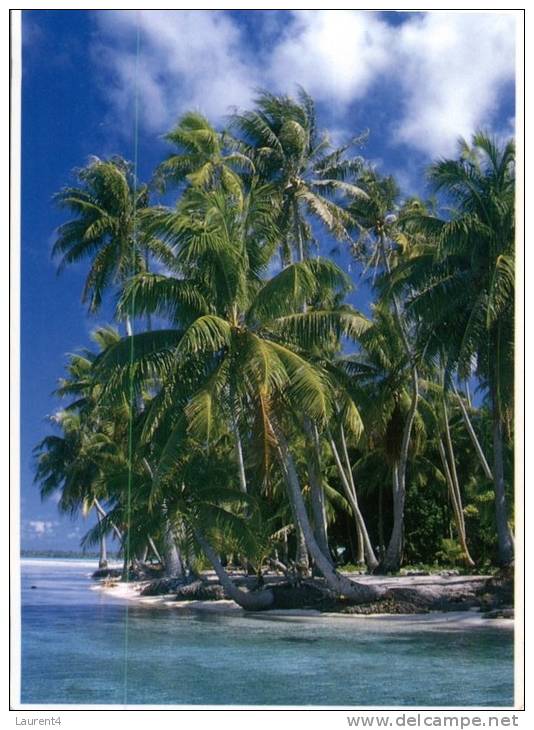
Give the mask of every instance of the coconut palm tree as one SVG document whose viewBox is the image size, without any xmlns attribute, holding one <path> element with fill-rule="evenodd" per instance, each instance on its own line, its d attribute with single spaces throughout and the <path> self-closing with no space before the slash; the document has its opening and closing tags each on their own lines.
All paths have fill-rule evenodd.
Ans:
<svg viewBox="0 0 534 730">
<path fill-rule="evenodd" d="M 104 482 L 100 481 L 102 455 L 107 448 L 109 433 L 109 414 L 96 407 L 101 386 L 94 379 L 92 365 L 97 355 L 87 348 L 78 353 L 70 355 L 67 367 L 67 377 L 61 379 L 55 394 L 63 398 L 70 397 L 72 401 L 50 419 L 53 425 L 61 430 L 61 435 L 48 435 L 37 445 L 35 452 L 37 459 L 36 480 L 41 486 L 41 497 L 45 499 L 60 491 L 58 506 L 61 511 L 76 516 L 80 510 L 85 516 L 94 508 L 98 523 L 97 537 L 100 549 L 100 567 L 107 566 L 106 543 L 106 531 L 101 519 L 107 516 L 102 503 L 107 501 L 109 493 Z M 103 326 L 91 334 L 100 351 L 121 339 L 115 329 Z M 108 519 L 109 531 L 121 540 L 123 535 L 114 523 Z"/>
<path fill-rule="evenodd" d="M 500 563 L 506 565 L 513 561 L 513 540 L 508 520 L 503 453 L 503 440 L 511 428 L 513 408 L 514 258 L 515 202 L 514 142 L 501 145 L 484 133 L 476 133 L 470 146 L 462 140 L 459 159 L 443 159 L 430 167 L 429 180 L 437 192 L 443 193 L 455 207 L 448 218 L 422 214 L 413 221 L 434 246 L 434 250 L 408 264 L 404 276 L 413 288 L 410 308 L 421 322 L 420 339 L 431 352 L 443 347 L 446 352 L 446 372 L 448 384 L 452 385 L 454 373 L 466 381 L 474 372 L 488 392 L 493 416 L 493 474 Z"/>
<path fill-rule="evenodd" d="M 151 225 L 175 248 L 174 276 L 138 275 L 128 283 L 119 306 L 119 314 L 128 311 L 130 298 L 135 297 L 140 314 L 157 311 L 165 314 L 178 329 L 156 331 L 135 336 L 133 377 L 140 380 L 157 373 L 162 388 L 158 403 L 164 412 L 182 402 L 157 470 L 161 476 L 183 450 L 186 436 L 205 449 L 221 428 L 230 428 L 237 442 L 239 432 L 233 424 L 252 424 L 251 437 L 267 465 L 273 455 L 283 473 L 296 521 L 303 532 L 309 552 L 320 571 L 335 589 L 349 595 L 375 594 L 340 577 L 317 544 L 305 506 L 295 461 L 281 423 L 293 407 L 314 421 L 322 424 L 332 411 L 329 378 L 322 368 L 306 359 L 303 345 L 319 345 L 333 337 L 358 335 L 367 322 L 350 307 L 338 308 L 331 305 L 339 293 L 347 288 L 349 281 L 337 266 L 323 259 L 293 263 L 267 282 L 262 279 L 278 241 L 276 197 L 271 186 L 260 186 L 237 198 L 221 190 L 207 191 L 191 187 L 175 213 L 158 211 Z M 103 371 L 115 370 L 108 382 L 114 389 L 127 371 L 131 372 L 129 363 L 130 343 L 127 338 L 110 349 L 99 362 Z"/>
<path fill-rule="evenodd" d="M 365 258 L 365 265 L 379 270 L 387 282 L 391 277 L 393 268 L 397 265 L 401 248 L 398 244 L 401 232 L 398 225 L 399 191 L 393 177 L 382 177 L 369 168 L 358 179 L 358 185 L 366 194 L 356 196 L 348 208 L 358 235 L 358 244 L 353 248 L 357 256 Z M 383 563 L 383 569 L 387 571 L 398 570 L 401 564 L 404 523 L 404 506 L 406 490 L 406 478 L 411 437 L 416 417 L 419 397 L 419 378 L 413 332 L 397 292 L 389 291 L 386 296 L 392 311 L 390 322 L 394 326 L 396 343 L 400 346 L 404 362 L 410 373 L 410 385 L 409 406 L 402 416 L 402 422 L 397 419 L 396 425 L 401 428 L 400 450 L 393 471 L 394 526 Z M 398 409 L 395 415 L 400 416 Z"/>
<path fill-rule="evenodd" d="M 132 165 L 119 156 L 104 161 L 94 156 L 86 167 L 76 170 L 77 186 L 64 188 L 53 198 L 59 206 L 73 214 L 73 218 L 58 228 L 53 254 L 59 261 L 58 273 L 70 265 L 88 258 L 91 262 L 82 294 L 82 302 L 87 304 L 89 312 L 93 313 L 99 310 L 105 293 L 111 287 L 120 287 L 129 276 L 147 268 L 147 251 L 163 256 L 166 250 L 158 248 L 158 242 L 143 231 L 140 213 L 149 206 L 148 186 L 139 184 L 135 177 Z M 130 317 L 126 324 L 131 331 Z"/>
<path fill-rule="evenodd" d="M 348 179 L 361 169 L 361 158 L 347 158 L 346 154 L 350 147 L 361 143 L 362 138 L 353 140 L 344 147 L 334 148 L 327 133 L 318 131 L 314 101 L 303 89 L 299 89 L 297 99 L 263 92 L 257 97 L 255 109 L 233 115 L 232 126 L 239 138 L 239 147 L 254 163 L 256 171 L 261 179 L 275 184 L 280 194 L 281 200 L 279 224 L 283 237 L 281 252 L 284 264 L 293 259 L 302 260 L 308 255 L 313 238 L 310 220 L 316 220 L 337 237 L 346 236 L 346 214 L 337 197 L 350 193 L 353 197 L 363 193 Z"/>
<path fill-rule="evenodd" d="M 189 185 L 207 190 L 220 188 L 231 194 L 239 194 L 242 186 L 240 173 L 245 172 L 250 173 L 254 171 L 254 165 L 248 157 L 237 150 L 229 148 L 229 135 L 217 131 L 204 116 L 197 112 L 189 111 L 181 117 L 176 126 L 164 138 L 178 150 L 167 157 L 157 168 L 155 176 L 157 184 L 164 189 L 171 185 Z"/>
</svg>

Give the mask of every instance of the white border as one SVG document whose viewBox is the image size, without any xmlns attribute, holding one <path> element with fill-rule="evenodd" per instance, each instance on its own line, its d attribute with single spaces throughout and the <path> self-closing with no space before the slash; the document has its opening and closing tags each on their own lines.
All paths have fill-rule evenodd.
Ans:
<svg viewBox="0 0 534 730">
<path fill-rule="evenodd" d="M 83 728 L 93 724 L 95 718 L 88 710 L 115 710 L 96 715 L 97 722 L 116 726 L 122 722 L 145 724 L 146 720 L 153 719 L 164 723 L 178 711 L 183 722 L 216 722 L 223 727 L 250 729 L 251 722 L 260 728 L 271 726 L 271 716 L 256 708 L 231 708 L 231 712 L 222 712 L 225 708 L 217 706 L 211 709 L 163 706 L 163 710 L 152 714 L 152 706 L 143 713 L 116 713 L 120 706 L 69 705 L 61 706 L 20 706 L 20 568 L 19 553 L 20 521 L 20 459 L 19 455 L 20 397 L 20 191 L 21 14 L 19 10 L 12 10 L 11 15 L 12 70 L 11 101 L 11 266 L 11 302 L 10 342 L 11 346 L 10 417 L 11 447 L 11 507 L 10 511 L 11 545 L 11 697 L 12 707 L 20 710 L 18 715 L 50 717 L 62 709 L 71 710 L 62 716 L 65 725 L 71 718 L 79 728 Z M 518 155 L 518 236 L 516 380 L 518 426 L 522 426 L 520 417 L 523 400 L 523 302 L 525 273 L 522 266 L 523 243 L 522 192 L 522 175 L 524 168 L 523 130 L 524 126 L 523 90 L 524 86 L 523 61 L 525 50 L 523 46 L 523 13 L 519 9 L 511 10 L 500 7 L 498 3 L 470 3 L 474 8 L 464 10 L 456 8 L 433 8 L 431 3 L 413 3 L 411 8 L 387 7 L 367 1 L 366 10 L 430 10 L 434 12 L 474 13 L 493 10 L 516 15 L 517 21 L 517 111 L 516 120 Z M 336 720 L 347 727 L 346 714 L 386 716 L 395 717 L 419 714 L 421 718 L 444 713 L 453 716 L 470 716 L 478 711 L 474 709 L 446 710 L 442 708 L 413 709 L 409 708 L 329 708 L 323 711 L 276 707 L 276 723 L 282 727 L 294 726 L 297 720 L 304 721 L 309 728 L 323 727 L 325 722 Z M 523 476 L 524 435 L 519 427 L 516 436 L 516 480 L 517 576 L 523 575 L 523 545 L 522 534 L 524 527 Z M 524 596 L 523 585 L 517 586 L 516 652 L 516 707 L 522 707 L 522 662 L 524 633 L 520 609 Z M 65 4 L 60 2 L 49 2 L 46 9 L 107 9 L 106 4 L 93 2 Z M 234 3 L 234 9 L 287 9 L 287 5 L 269 5 Z M 215 2 L 196 3 L 196 9 L 227 9 L 227 3 Z M 297 1 L 291 4 L 292 9 L 318 9 L 325 4 Z M 482 715 L 490 709 L 492 716 L 511 717 L 511 711 L 486 708 L 477 712 Z M 5 307 L 1 310 L 7 313 L 7 284 L 0 291 Z M 123 3 L 124 8 L 143 9 L 142 2 Z M 354 8 L 354 3 L 337 2 L 337 9 Z M 157 8 L 178 9 L 172 3 L 160 2 Z M 21 9 L 36 9 L 35 4 L 21 3 Z M 4 36 L 6 49 L 10 29 Z M 120 8 L 122 4 L 114 4 L 113 8 Z"/>
</svg>

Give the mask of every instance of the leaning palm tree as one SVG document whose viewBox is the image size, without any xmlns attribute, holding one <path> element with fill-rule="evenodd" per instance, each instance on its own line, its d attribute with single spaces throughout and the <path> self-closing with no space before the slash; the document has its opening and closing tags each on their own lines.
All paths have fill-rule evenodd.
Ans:
<svg viewBox="0 0 534 730">
<path fill-rule="evenodd" d="M 208 448 L 213 435 L 225 426 L 239 444 L 241 427 L 251 423 L 250 437 L 257 444 L 265 465 L 275 462 L 283 476 L 295 520 L 304 535 L 308 549 L 318 569 L 336 592 L 359 599 L 377 595 L 375 590 L 354 584 L 338 574 L 318 545 L 307 512 L 295 460 L 286 434 L 293 427 L 292 410 L 297 409 L 317 424 L 323 424 L 332 412 L 332 395 L 326 371 L 306 358 L 304 345 L 318 345 L 334 336 L 356 336 L 367 322 L 350 307 L 339 308 L 332 305 L 337 293 L 347 288 L 348 280 L 338 267 L 322 258 L 294 263 L 266 282 L 263 277 L 279 240 L 277 198 L 271 186 L 259 186 L 240 196 L 231 196 L 221 190 L 207 191 L 192 187 L 175 212 L 156 212 L 151 226 L 175 248 L 174 276 L 141 274 L 129 281 L 119 306 L 119 314 L 127 312 L 134 296 L 140 314 L 156 311 L 167 316 L 174 328 L 134 336 L 134 364 L 130 364 L 131 343 L 128 337 L 107 352 L 100 361 L 100 368 L 107 373 L 109 388 L 114 389 L 130 375 L 140 383 L 156 374 L 161 385 L 154 411 L 147 419 L 156 429 L 158 421 L 173 412 L 174 425 L 156 470 L 161 480 L 185 447 L 184 437 L 193 438 L 200 447 Z"/>
<path fill-rule="evenodd" d="M 280 210 L 278 224 L 281 234 L 280 256 L 283 264 L 295 260 L 302 261 L 309 257 L 314 238 L 312 225 L 313 221 L 318 222 L 331 234 L 339 238 L 346 237 L 346 215 L 339 198 L 349 192 L 353 197 L 364 193 L 348 180 L 361 168 L 361 159 L 346 157 L 347 150 L 362 140 L 353 140 L 344 147 L 334 148 L 327 134 L 318 130 L 314 101 L 303 89 L 299 89 L 298 98 L 261 92 L 253 110 L 234 115 L 232 125 L 238 136 L 238 147 L 254 162 L 257 175 L 275 186 L 280 198 Z M 310 450 L 309 470 L 312 475 L 312 497 L 316 523 L 323 526 L 319 533 L 319 539 L 324 546 L 327 540 L 324 517 L 324 506 L 315 463 L 317 445 Z M 304 427 L 312 441 L 316 441 L 313 434 L 317 426 L 305 418 Z M 307 561 L 305 550 L 300 549 L 298 559 L 304 566 Z M 302 535 L 299 542 L 302 548 L 304 541 Z"/>
<path fill-rule="evenodd" d="M 100 551 L 100 567 L 107 565 L 106 546 L 106 529 L 101 520 L 107 516 L 103 504 L 110 496 L 105 481 L 100 480 L 103 455 L 109 447 L 111 426 L 110 413 L 97 406 L 100 388 L 94 377 L 92 366 L 97 355 L 88 348 L 77 353 L 70 355 L 67 368 L 67 376 L 61 379 L 55 394 L 63 398 L 70 398 L 69 404 L 50 419 L 54 428 L 60 430 L 59 434 L 48 435 L 37 445 L 35 452 L 37 459 L 36 480 L 41 486 L 41 497 L 44 499 L 59 491 L 58 509 L 75 517 L 80 510 L 85 516 L 94 509 L 97 515 L 98 527 L 97 534 Z M 102 351 L 120 339 L 115 329 L 103 326 L 92 333 L 92 337 Z M 108 519 L 109 530 L 122 541 L 122 534 L 114 523 Z"/>
<path fill-rule="evenodd" d="M 488 392 L 493 416 L 493 475 L 500 563 L 506 565 L 513 561 L 513 540 L 508 521 L 503 452 L 504 435 L 510 432 L 513 412 L 513 377 L 515 192 L 514 143 L 510 141 L 502 146 L 486 134 L 478 133 L 473 137 L 472 146 L 460 142 L 460 159 L 439 161 L 430 167 L 429 179 L 436 191 L 444 193 L 455 207 L 449 218 L 420 214 L 413 221 L 433 245 L 433 251 L 407 264 L 404 275 L 414 291 L 410 307 L 421 323 L 420 338 L 429 352 L 445 348 L 447 384 L 451 387 L 455 373 L 465 381 L 474 373 Z"/>
</svg>

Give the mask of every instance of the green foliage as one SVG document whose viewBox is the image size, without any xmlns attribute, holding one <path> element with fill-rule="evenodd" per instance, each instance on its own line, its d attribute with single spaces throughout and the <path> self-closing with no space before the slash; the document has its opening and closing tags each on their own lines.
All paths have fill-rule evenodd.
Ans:
<svg viewBox="0 0 534 730">
<path fill-rule="evenodd" d="M 356 570 L 355 513 L 343 486 L 351 476 L 371 542 L 383 554 L 393 524 L 392 479 L 401 460 L 417 367 L 419 396 L 408 443 L 403 558 L 410 565 L 460 565 L 465 558 L 456 533 L 450 473 L 456 473 L 469 550 L 480 566 L 496 561 L 495 494 L 471 442 L 450 386 L 475 375 L 490 405 L 468 410 L 484 453 L 491 454 L 495 413 L 503 427 L 507 498 L 511 496 L 512 475 L 514 254 L 513 143 L 500 147 L 486 135 L 476 134 L 472 145 L 462 144 L 459 159 L 436 161 L 427 174 L 439 199 L 433 201 L 403 200 L 394 178 L 380 175 L 351 153 L 361 138 L 336 149 L 318 128 L 313 100 L 301 89 L 296 99 L 261 92 L 252 109 L 233 116 L 230 131 L 217 129 L 197 111 L 185 114 L 165 138 L 175 149 L 155 170 L 155 189 L 177 190 L 176 206 L 150 205 L 147 187 L 136 181 L 132 166 L 121 158 L 95 159 L 76 173 L 77 186 L 62 189 L 55 201 L 73 217 L 59 228 L 54 251 L 61 269 L 80 260 L 91 261 L 82 297 L 91 312 L 98 310 L 108 289 L 117 295 L 116 320 L 128 322 L 126 337 L 110 326 L 95 330 L 96 353 L 88 349 L 72 355 L 55 395 L 69 401 L 52 420 L 53 431 L 36 448 L 36 477 L 43 499 L 60 492 L 59 509 L 74 515 L 103 503 L 106 512 L 82 540 L 85 546 L 117 532 L 134 553 L 150 545 L 163 554 L 170 533 L 191 567 L 208 567 L 195 535 L 202 533 L 217 552 L 259 569 L 269 558 L 295 549 L 298 524 L 286 492 L 290 453 L 314 530 L 318 511 L 312 508 L 312 470 L 319 480 L 331 545 L 344 553 L 345 570 Z M 372 275 L 371 316 L 366 318 L 346 301 L 355 284 L 330 257 L 310 257 L 320 227 L 352 251 L 363 276 Z M 348 463 L 344 481 L 331 449 L 330 436 L 346 439 Z M 445 435 L 452 437 L 453 453 L 442 459 Z M 454 210 L 438 215 L 452 201 Z"/>
</svg>

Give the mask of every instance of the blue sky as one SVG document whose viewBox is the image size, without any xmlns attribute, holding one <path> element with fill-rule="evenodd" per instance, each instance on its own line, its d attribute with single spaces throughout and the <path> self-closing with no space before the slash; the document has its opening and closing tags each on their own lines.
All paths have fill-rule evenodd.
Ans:
<svg viewBox="0 0 534 730">
<path fill-rule="evenodd" d="M 76 549 L 87 525 L 58 516 L 54 500 L 42 504 L 33 481 L 32 448 L 50 430 L 45 419 L 61 406 L 52 394 L 66 362 L 66 354 L 87 345 L 92 328 L 111 319 L 111 301 L 97 317 L 88 317 L 79 301 L 86 268 L 81 264 L 58 276 L 50 255 L 55 229 L 64 219 L 52 202 L 52 195 L 69 182 L 71 169 L 85 165 L 90 154 L 104 157 L 116 153 L 133 158 L 133 100 L 137 82 L 140 104 L 139 175 L 146 180 L 167 149 L 162 137 L 185 109 L 199 109 L 220 125 L 231 109 L 250 106 L 258 87 L 291 94 L 300 83 L 316 100 L 320 125 L 329 129 L 337 143 L 369 129 L 370 135 L 362 154 L 385 172 L 394 173 L 405 193 L 425 193 L 422 174 L 427 163 L 439 156 L 454 154 L 456 139 L 482 127 L 504 137 L 513 134 L 515 114 L 514 90 L 515 16 L 499 13 L 422 13 L 346 11 L 100 11 L 23 11 L 22 149 L 21 416 L 22 547 Z M 135 54 L 137 27 L 140 35 L 140 57 L 135 80 Z M 366 289 L 361 288 L 354 300 L 365 309 Z"/>
</svg>

